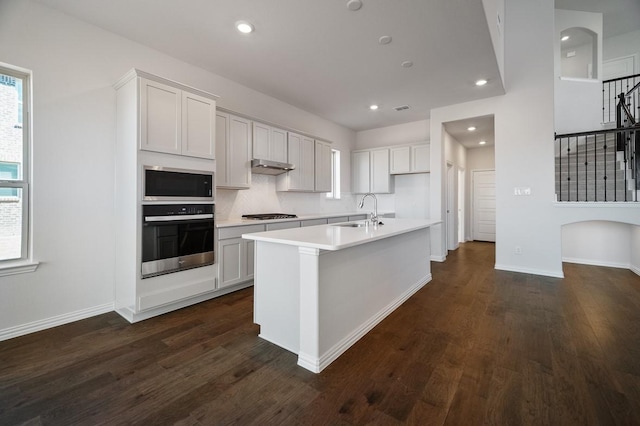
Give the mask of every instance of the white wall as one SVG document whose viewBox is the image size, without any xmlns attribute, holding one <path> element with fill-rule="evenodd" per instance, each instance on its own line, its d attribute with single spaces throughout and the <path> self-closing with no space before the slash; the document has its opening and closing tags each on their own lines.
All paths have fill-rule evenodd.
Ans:
<svg viewBox="0 0 640 426">
<path fill-rule="evenodd" d="M 472 199 L 472 172 L 475 170 L 495 170 L 495 150 L 494 146 L 488 146 L 479 148 L 467 149 L 467 165 L 465 178 L 466 182 L 465 199 L 465 240 L 469 241 L 473 239 L 471 233 L 472 226 L 471 225 L 472 210 L 473 206 Z"/>
<path fill-rule="evenodd" d="M 640 56 L 640 30 L 635 31 L 604 39 L 603 42 L 603 59 L 608 60 L 632 55 L 636 55 Z M 636 70 L 635 68 L 636 73 L 640 72 L 640 63 L 635 64 Z"/>
<path fill-rule="evenodd" d="M 463 182 L 459 182 L 458 170 L 466 170 L 467 154 L 467 150 L 451 135 L 445 130 L 443 130 L 445 158 L 445 163 L 452 166 L 453 188 L 447 188 L 447 192 L 452 192 L 451 206 L 449 215 L 447 220 L 451 221 L 452 230 L 449 236 L 447 247 L 450 249 L 458 249 L 458 232 L 459 224 L 457 223 L 458 199 L 458 192 L 465 190 Z"/>
<path fill-rule="evenodd" d="M 483 6 L 496 58 L 501 78 L 504 86 L 504 34 L 505 0 L 483 0 Z"/>
<path fill-rule="evenodd" d="M 623 268 L 629 268 L 631 264 L 631 251 L 632 229 L 638 227 L 623 223 L 603 221 L 590 221 L 570 224 L 562 226 L 562 259 L 566 262 Z"/>
<path fill-rule="evenodd" d="M 630 269 L 640 276 L 640 226 L 633 226 L 631 230 L 631 250 Z"/>
<path fill-rule="evenodd" d="M 555 130 L 559 134 L 601 129 L 602 119 L 602 88 L 600 74 L 602 67 L 602 14 L 562 10 L 555 10 L 554 50 L 555 104 Z M 597 36 L 597 46 L 596 73 L 592 80 L 581 80 L 561 79 L 563 59 L 561 53 L 562 49 L 560 40 L 562 31 L 574 27 L 585 28 L 594 32 Z M 570 58 L 574 63 L 576 58 Z"/>
<path fill-rule="evenodd" d="M 496 211 L 496 268 L 556 276 L 561 276 L 560 232 L 553 223 L 554 177 L 553 142 L 554 26 L 554 6 L 552 0 L 532 2 L 528 0 L 512 0 L 505 4 L 505 67 L 506 95 L 432 110 L 431 116 L 432 176 L 432 218 L 442 218 L 444 214 L 441 199 L 445 179 L 442 123 L 471 117 L 494 114 L 495 118 Z M 444 234 L 441 229 L 433 228 L 432 253 L 444 255 Z M 533 195 L 526 197 L 514 197 L 513 187 L 530 187 Z M 514 246 L 522 247 L 522 255 L 514 254 Z"/>
<path fill-rule="evenodd" d="M 243 86 L 65 15 L 29 0 L 3 0 L 0 4 L 0 56 L 3 62 L 33 70 L 33 170 L 33 236 L 34 258 L 42 263 L 36 272 L 0 278 L 0 337 L 38 326 L 65 321 L 110 310 L 114 295 L 114 161 L 116 101 L 113 85 L 125 72 L 134 67 L 220 95 L 219 105 L 243 113 L 304 131 L 330 141 L 347 155 L 356 141 L 354 132 Z M 344 166 L 343 189 L 349 189 L 348 166 Z M 348 164 L 349 156 L 343 154 L 343 160 Z"/>
<path fill-rule="evenodd" d="M 362 131 L 357 132 L 356 136 L 355 149 L 363 149 L 412 143 L 429 141 L 430 135 L 430 122 L 428 119 L 403 124 Z"/>
</svg>

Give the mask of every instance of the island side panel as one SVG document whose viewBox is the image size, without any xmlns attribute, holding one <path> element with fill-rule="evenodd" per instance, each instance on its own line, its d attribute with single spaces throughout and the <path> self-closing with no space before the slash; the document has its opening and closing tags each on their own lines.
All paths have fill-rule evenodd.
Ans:
<svg viewBox="0 0 640 426">
<path fill-rule="evenodd" d="M 419 230 L 335 252 L 323 252 L 319 259 L 319 359 L 319 370 L 323 369 L 431 279 L 430 262 L 430 247 L 429 228 Z"/>
<path fill-rule="evenodd" d="M 299 350 L 299 332 L 300 328 L 299 315 L 299 278 L 299 256 L 298 247 L 287 245 L 266 242 L 256 241 L 254 292 L 254 322 L 260 325 L 260 337 L 277 345 L 297 354 Z"/>
</svg>

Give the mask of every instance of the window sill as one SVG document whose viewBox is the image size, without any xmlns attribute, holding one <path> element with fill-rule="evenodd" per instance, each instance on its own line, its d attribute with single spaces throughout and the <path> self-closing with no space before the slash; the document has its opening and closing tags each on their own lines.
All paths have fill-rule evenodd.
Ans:
<svg viewBox="0 0 640 426">
<path fill-rule="evenodd" d="M 0 277 L 5 276 L 34 272 L 38 267 L 40 263 L 32 261 L 17 261 L 15 262 L 11 262 L 0 266 Z"/>
</svg>

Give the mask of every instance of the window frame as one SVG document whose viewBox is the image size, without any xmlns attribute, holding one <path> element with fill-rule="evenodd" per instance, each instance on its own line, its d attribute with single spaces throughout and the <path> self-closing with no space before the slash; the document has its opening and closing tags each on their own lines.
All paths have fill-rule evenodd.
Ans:
<svg viewBox="0 0 640 426">
<path fill-rule="evenodd" d="M 0 260 L 0 276 L 10 275 L 27 272 L 34 272 L 39 264 L 33 261 L 32 226 L 32 201 L 31 196 L 32 166 L 32 107 L 32 71 L 9 64 L 0 62 L 0 73 L 22 80 L 22 139 L 22 162 L 19 166 L 21 173 L 18 180 L 0 180 L 0 188 L 15 188 L 21 191 L 22 205 L 21 248 L 20 258 Z"/>
<path fill-rule="evenodd" d="M 332 200 L 341 200 L 340 183 L 340 150 L 333 148 L 331 150 L 331 191 L 326 193 L 326 198 Z"/>
</svg>

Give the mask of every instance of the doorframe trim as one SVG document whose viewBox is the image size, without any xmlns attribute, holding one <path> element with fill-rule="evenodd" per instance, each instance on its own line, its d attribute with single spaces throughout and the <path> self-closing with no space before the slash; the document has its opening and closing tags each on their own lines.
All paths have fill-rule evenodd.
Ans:
<svg viewBox="0 0 640 426">
<path fill-rule="evenodd" d="M 495 174 L 495 168 L 488 168 L 486 169 L 475 169 L 471 170 L 470 193 L 470 205 L 471 203 L 470 210 L 470 237 L 471 237 L 470 241 L 477 241 L 474 239 L 475 207 L 475 184 L 474 186 L 475 178 L 475 172 L 484 172 L 493 171 Z"/>
</svg>

